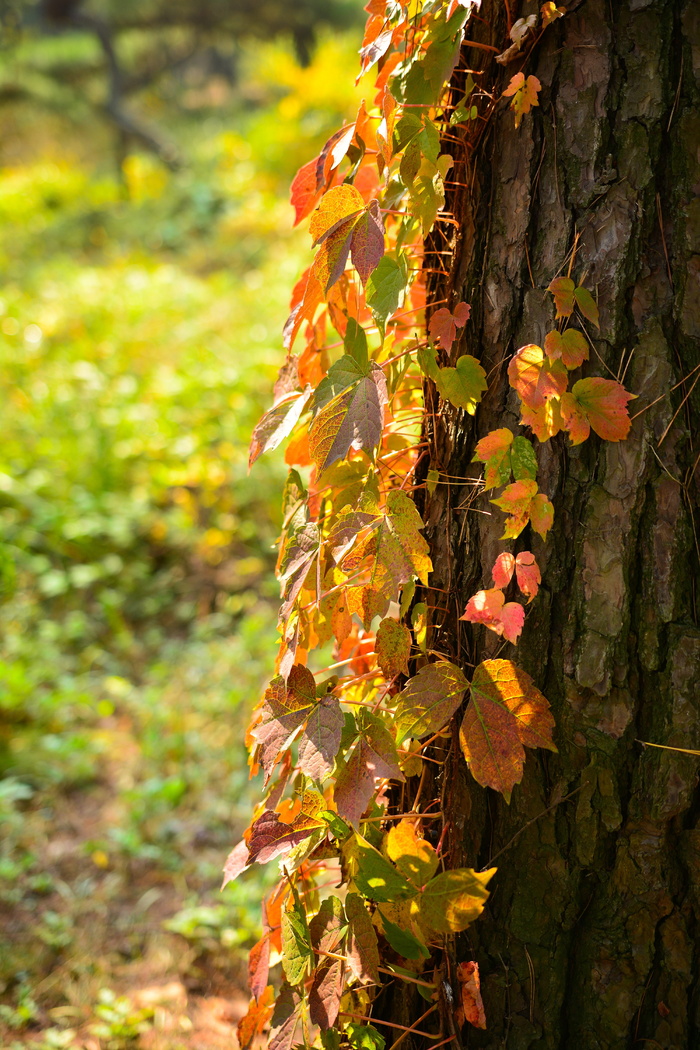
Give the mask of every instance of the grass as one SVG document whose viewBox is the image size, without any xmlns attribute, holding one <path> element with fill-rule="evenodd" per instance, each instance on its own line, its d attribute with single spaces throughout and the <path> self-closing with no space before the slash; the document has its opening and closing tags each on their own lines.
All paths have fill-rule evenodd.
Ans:
<svg viewBox="0 0 700 1050">
<path fill-rule="evenodd" d="M 266 457 L 247 475 L 247 443 L 254 423 L 268 404 L 291 287 L 308 257 L 305 236 L 293 231 L 285 190 L 293 174 L 359 101 L 352 84 L 354 41 L 326 40 L 306 71 L 279 44 L 255 49 L 238 94 L 173 116 L 153 97 L 144 102 L 179 140 L 189 165 L 172 175 L 146 155 L 129 155 L 119 176 L 113 170 L 108 134 L 100 125 L 77 127 L 24 105 L 0 114 L 0 390 L 4 406 L 0 458 L 0 909 L 0 1045 L 4 1048 L 177 1048 L 230 1046 L 236 1018 L 246 1009 L 245 954 L 256 935 L 263 876 L 254 874 L 219 893 L 223 860 L 249 818 L 256 785 L 250 786 L 243 738 L 252 705 L 273 666 L 276 643 L 276 588 L 271 574 L 284 468 L 280 456 Z"/>
</svg>

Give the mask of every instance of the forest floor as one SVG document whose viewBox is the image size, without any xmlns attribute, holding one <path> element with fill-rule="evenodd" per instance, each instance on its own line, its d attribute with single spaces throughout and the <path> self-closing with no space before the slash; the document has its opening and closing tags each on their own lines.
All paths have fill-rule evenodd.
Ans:
<svg viewBox="0 0 700 1050">
<path fill-rule="evenodd" d="M 0 111 L 0 398 L 3 404 L 0 479 L 0 1050 L 204 1050 L 235 1046 L 235 1025 L 247 1007 L 246 956 L 258 935 L 265 874 L 252 872 L 220 891 L 224 860 L 250 820 L 257 787 L 248 780 L 245 726 L 275 663 L 277 591 L 273 572 L 284 469 L 281 455 L 262 457 L 248 477 L 247 448 L 252 428 L 268 403 L 282 353 L 280 336 L 293 286 L 309 257 L 307 237 L 291 229 L 292 211 L 286 199 L 292 175 L 358 107 L 362 87 L 352 87 L 358 39 L 323 40 L 308 68 L 300 69 L 289 46 L 260 44 L 241 65 L 241 83 L 204 112 L 154 97 L 137 100 L 188 152 L 185 168 L 172 174 L 146 153 L 132 153 L 115 175 L 112 131 L 76 103 L 76 112 L 19 102 Z M 36 87 L 42 61 L 60 59 L 68 36 L 23 50 L 27 85 Z M 22 83 L 21 62 L 0 51 L 0 78 Z"/>
</svg>

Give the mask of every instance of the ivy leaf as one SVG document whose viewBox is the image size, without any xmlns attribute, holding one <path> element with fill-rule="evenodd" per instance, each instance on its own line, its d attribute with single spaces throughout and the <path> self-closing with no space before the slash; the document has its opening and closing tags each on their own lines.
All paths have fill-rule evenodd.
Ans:
<svg viewBox="0 0 700 1050">
<path fill-rule="evenodd" d="M 332 770 L 334 762 L 339 750 L 344 719 L 338 698 L 332 694 L 322 698 L 310 715 L 299 744 L 298 763 L 300 769 L 314 780 L 319 781 Z"/>
<path fill-rule="evenodd" d="M 342 903 L 338 897 L 332 895 L 322 901 L 317 913 L 309 924 L 310 941 L 313 948 L 320 952 L 336 952 L 344 934 L 346 922 Z"/>
<path fill-rule="evenodd" d="M 430 951 L 410 930 L 390 921 L 380 910 L 382 925 L 385 936 L 391 947 L 402 957 L 409 960 L 417 960 L 430 957 Z"/>
<path fill-rule="evenodd" d="M 417 834 L 415 823 L 410 820 L 403 819 L 391 828 L 386 836 L 384 847 L 387 856 L 393 861 L 400 872 L 419 889 L 431 879 L 438 866 L 438 856 L 433 846 Z"/>
<path fill-rule="evenodd" d="M 237 1033 L 239 1045 L 239 1050 L 248 1050 L 256 1039 L 261 1036 L 265 1027 L 273 1013 L 272 1001 L 274 996 L 273 986 L 267 986 L 258 1001 L 252 998 L 247 1013 L 239 1020 L 237 1027 Z"/>
<path fill-rule="evenodd" d="M 437 369 L 434 376 L 434 380 L 441 396 L 452 404 L 467 411 L 469 415 L 474 415 L 483 393 L 487 389 L 486 374 L 479 362 L 470 355 L 464 355 L 458 358 L 455 367 L 442 367 Z M 423 353 L 435 353 L 429 350 Z"/>
<path fill-rule="evenodd" d="M 547 700 L 535 686 L 530 677 L 509 660 L 486 660 L 476 668 L 471 685 L 471 698 L 460 731 L 460 741 L 465 758 L 476 781 L 483 786 L 487 786 L 499 791 L 510 801 L 512 787 L 521 781 L 525 755 L 523 745 L 530 747 L 540 746 L 555 751 L 552 736 L 554 722 Z"/>
<path fill-rule="evenodd" d="M 282 964 L 287 981 L 292 985 L 299 985 L 314 967 L 315 963 L 315 957 L 311 946 L 309 930 L 302 907 L 295 903 L 292 908 L 283 912 L 281 918 Z"/>
<path fill-rule="evenodd" d="M 478 963 L 471 961 L 457 964 L 457 977 L 460 989 L 460 1003 L 464 1019 L 476 1028 L 483 1029 L 487 1028 L 483 1002 L 480 990 L 480 979 Z M 548 5 L 543 5 L 543 9 Z"/>
<path fill-rule="evenodd" d="M 287 620 L 313 562 L 318 555 L 320 546 L 320 537 L 318 527 L 315 523 L 309 523 L 294 531 L 292 536 L 287 535 L 278 562 L 278 576 L 284 585 L 283 597 L 284 601 L 280 611 L 280 621 Z"/>
<path fill-rule="evenodd" d="M 618 382 L 601 378 L 586 378 L 575 383 L 570 393 L 565 394 L 561 400 L 561 410 L 564 426 L 568 430 L 572 444 L 579 444 L 588 437 L 591 428 L 604 440 L 615 442 L 625 439 L 628 435 L 631 424 L 626 404 L 637 396 L 630 393 Z"/>
<path fill-rule="evenodd" d="M 548 2 L 543 3 L 541 9 L 543 29 L 555 20 L 564 16 L 566 12 L 566 8 L 559 8 L 552 0 L 548 0 Z"/>
<path fill-rule="evenodd" d="M 311 672 L 304 666 L 297 664 L 292 667 L 287 684 L 281 675 L 272 680 L 266 691 L 260 711 L 260 720 L 251 730 L 251 734 L 257 742 L 259 750 L 259 759 L 268 780 L 280 753 L 287 746 L 296 732 L 304 723 L 316 704 L 315 681 Z"/>
<path fill-rule="evenodd" d="M 408 660 L 411 648 L 411 634 L 406 626 L 391 618 L 386 618 L 381 621 L 377 630 L 375 641 L 375 649 L 379 665 L 386 678 L 392 678 L 401 673 L 408 674 Z"/>
<path fill-rule="evenodd" d="M 354 862 L 355 873 L 352 877 L 355 884 L 364 897 L 379 902 L 391 902 L 410 898 L 416 895 L 416 888 L 404 878 L 391 863 L 360 834 L 357 832 L 346 848 L 348 857 Z"/>
<path fill-rule="evenodd" d="M 556 313 L 556 319 L 565 318 L 570 317 L 573 312 L 575 302 L 574 297 L 575 283 L 570 277 L 560 277 L 552 280 L 548 288 L 554 297 Z"/>
<path fill-rule="evenodd" d="M 276 1000 L 273 1014 L 270 1023 L 270 1036 L 267 1050 L 291 1050 L 295 1042 L 294 1038 L 300 1018 L 302 1006 L 301 994 L 285 982 L 282 986 Z"/>
<path fill-rule="evenodd" d="M 503 589 L 508 586 L 512 578 L 515 567 L 515 558 L 511 553 L 503 552 L 497 557 L 492 570 L 492 577 L 496 587 Z"/>
<path fill-rule="evenodd" d="M 458 329 L 463 327 L 469 318 L 471 307 L 465 302 L 459 302 L 455 308 L 454 313 L 443 307 L 432 314 L 428 328 L 429 338 L 447 352 L 449 352 L 456 338 Z"/>
<path fill-rule="evenodd" d="M 268 984 L 270 952 L 270 934 L 266 932 L 250 951 L 248 962 L 248 986 L 256 1001 L 260 1002 Z"/>
<path fill-rule="evenodd" d="M 385 379 L 381 368 L 371 361 L 369 373 L 355 385 L 335 397 L 320 411 L 312 422 L 309 438 L 309 448 L 312 459 L 320 472 L 348 454 L 350 448 L 372 450 L 379 444 L 383 430 L 383 410 L 388 401 Z"/>
<path fill-rule="evenodd" d="M 481 913 L 490 894 L 485 887 L 498 869 L 492 868 L 482 872 L 477 872 L 469 868 L 459 868 L 442 872 L 429 882 L 413 907 L 417 906 L 421 925 L 436 933 L 454 933 L 464 931 Z"/>
<path fill-rule="evenodd" d="M 539 493 L 536 481 L 530 480 L 523 480 L 507 485 L 500 498 L 490 500 L 509 515 L 506 521 L 505 530 L 502 538 L 517 538 L 529 521 L 538 534 L 544 539 L 553 523 L 554 507 L 544 494 Z"/>
<path fill-rule="evenodd" d="M 355 1050 L 384 1050 L 385 1044 L 384 1038 L 377 1029 L 370 1025 L 361 1025 L 350 1023 L 346 1025 L 346 1032 L 349 1044 Z"/>
<path fill-rule="evenodd" d="M 395 714 L 395 721 L 398 743 L 408 736 L 418 738 L 436 732 L 448 722 L 460 705 L 468 684 L 461 671 L 456 665 L 444 660 L 423 666 L 398 696 Z"/>
<path fill-rule="evenodd" d="M 222 889 L 230 882 L 234 881 L 242 872 L 246 870 L 250 863 L 250 859 L 248 846 L 245 840 L 241 840 L 228 855 L 224 868 L 224 876 L 221 888 Z"/>
<path fill-rule="evenodd" d="M 334 787 L 334 798 L 339 815 L 348 821 L 355 827 L 359 827 L 362 816 L 375 792 L 377 779 L 395 779 L 403 781 L 404 777 L 400 769 L 394 743 L 389 733 L 381 726 L 369 726 L 366 736 L 361 737 L 336 779 Z M 384 736 L 388 737 L 389 745 L 385 741 Z"/>
<path fill-rule="evenodd" d="M 383 334 L 388 320 L 402 305 L 408 283 L 408 265 L 404 252 L 398 252 L 395 258 L 393 254 L 385 254 L 369 278 L 366 285 L 366 299 L 376 322 Z"/>
<path fill-rule="evenodd" d="M 576 287 L 574 291 L 574 297 L 578 308 L 582 315 L 594 324 L 598 328 L 600 328 L 599 321 L 599 312 L 598 307 L 589 291 L 582 287 Z"/>
<path fill-rule="evenodd" d="M 351 258 L 363 284 L 366 285 L 368 278 L 376 268 L 384 255 L 384 228 L 377 200 L 372 200 L 367 208 L 358 219 L 353 231 L 351 247 Z"/>
<path fill-rule="evenodd" d="M 578 329 L 569 328 L 561 334 L 557 329 L 551 331 L 545 336 L 544 349 L 550 361 L 561 359 L 567 369 L 572 370 L 578 368 L 589 356 L 588 345 L 584 336 Z"/>
<path fill-rule="evenodd" d="M 409 193 L 414 207 L 414 214 L 421 224 L 423 235 L 426 236 L 434 224 L 438 212 L 444 205 L 445 198 L 444 189 L 444 180 L 453 162 L 453 158 L 448 154 L 441 154 L 435 163 L 431 162 L 429 158 L 423 157 L 415 179 L 409 189 Z"/>
<path fill-rule="evenodd" d="M 358 893 L 348 893 L 345 902 L 345 911 L 348 922 L 348 937 L 346 949 L 346 955 L 349 968 L 360 983 L 380 983 L 378 968 L 380 959 L 376 933 L 366 906 Z"/>
<path fill-rule="evenodd" d="M 507 641 L 516 644 L 523 628 L 525 616 L 525 611 L 522 605 L 516 602 L 505 603 L 503 591 L 499 589 L 491 589 L 478 591 L 468 602 L 464 613 L 460 619 L 470 622 L 483 624 L 500 636 L 505 637 Z"/>
<path fill-rule="evenodd" d="M 269 810 L 263 812 L 251 827 L 251 833 L 248 845 L 251 862 L 265 863 L 277 856 L 288 852 L 295 846 L 309 836 L 317 829 L 325 827 L 324 821 L 319 817 L 326 807 L 323 797 L 314 792 L 306 792 L 302 799 L 302 810 L 291 823 L 282 822 L 277 813 Z"/>
<path fill-rule="evenodd" d="M 535 77 L 531 75 L 526 78 L 523 73 L 519 72 L 512 77 L 510 83 L 503 93 L 503 97 L 512 97 L 511 107 L 515 114 L 515 128 L 519 127 L 523 115 L 530 112 L 531 108 L 538 105 L 538 94 L 541 89 L 540 81 Z"/>
<path fill-rule="evenodd" d="M 511 474 L 518 480 L 535 479 L 537 472 L 537 463 L 531 443 L 523 437 L 514 437 L 510 430 L 502 428 L 491 432 L 478 442 L 472 462 L 479 461 L 485 463 L 484 480 L 485 488 L 494 488 L 505 484 L 510 480 Z"/>
<path fill-rule="evenodd" d="M 355 216 L 339 224 L 324 238 L 314 259 L 312 267 L 312 274 L 318 282 L 325 296 L 330 289 L 340 278 L 345 271 L 352 243 L 352 235 L 355 228 Z"/>
<path fill-rule="evenodd" d="M 508 370 L 510 384 L 517 392 L 523 402 L 531 408 L 539 408 L 550 398 L 560 396 L 566 389 L 568 380 L 566 370 L 560 361 L 547 362 L 542 348 L 534 344 L 529 344 L 520 348 L 511 359 Z"/>
<path fill-rule="evenodd" d="M 525 594 L 529 603 L 537 595 L 541 578 L 540 570 L 534 555 L 528 551 L 523 551 L 516 556 L 515 563 L 516 578 L 519 587 L 523 594 Z"/>
<path fill-rule="evenodd" d="M 343 961 L 332 959 L 324 959 L 317 966 L 309 993 L 309 1016 L 312 1023 L 318 1025 L 321 1030 L 325 1031 L 333 1027 L 338 1016 L 343 989 Z"/>
<path fill-rule="evenodd" d="M 253 430 L 249 452 L 249 469 L 262 453 L 274 450 L 292 432 L 308 403 L 312 390 L 308 388 L 302 393 L 298 393 L 286 398 L 274 406 L 263 415 Z"/>
<path fill-rule="evenodd" d="M 312 237 L 312 247 L 316 247 L 338 230 L 351 219 L 356 218 L 365 207 L 364 199 L 355 187 L 349 184 L 344 184 L 332 188 L 324 195 L 318 208 L 312 217 L 309 226 L 309 231 Z"/>
<path fill-rule="evenodd" d="M 319 158 L 314 158 L 298 170 L 291 184 L 291 203 L 295 210 L 295 226 L 312 212 L 322 193 L 323 185 L 318 179 L 317 172 Z"/>
<path fill-rule="evenodd" d="M 560 398 L 552 398 L 537 409 L 533 409 L 523 404 L 521 408 L 521 421 L 524 426 L 529 426 L 540 441 L 545 441 L 558 433 L 563 427 L 563 422 L 561 417 Z"/>
</svg>

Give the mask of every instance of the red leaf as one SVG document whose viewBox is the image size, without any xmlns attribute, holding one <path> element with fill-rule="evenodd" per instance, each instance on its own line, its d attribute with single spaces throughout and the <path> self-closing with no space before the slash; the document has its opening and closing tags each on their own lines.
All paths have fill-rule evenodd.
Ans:
<svg viewBox="0 0 700 1050">
<path fill-rule="evenodd" d="M 609 441 L 616 442 L 626 438 L 631 424 L 626 406 L 636 395 L 629 394 L 619 382 L 600 378 L 586 378 L 575 383 L 570 393 L 565 394 L 561 400 L 561 410 L 565 428 L 569 431 L 571 442 L 575 445 L 580 443 L 588 437 L 591 428 L 602 438 Z"/>
<path fill-rule="evenodd" d="M 551 503 L 544 494 L 538 493 L 536 481 L 525 479 L 506 486 L 500 498 L 490 500 L 510 516 L 506 519 L 505 529 L 502 539 L 516 538 L 530 521 L 533 527 L 544 539 L 552 524 L 554 511 Z"/>
<path fill-rule="evenodd" d="M 249 865 L 250 862 L 248 844 L 242 839 L 228 855 L 224 868 L 224 878 L 222 884 L 222 889 L 230 882 L 234 881 Z"/>
<path fill-rule="evenodd" d="M 322 192 L 323 185 L 318 183 L 317 176 L 317 166 L 318 158 L 315 158 L 300 168 L 291 184 L 291 203 L 295 209 L 295 218 L 294 225 L 296 225 L 312 212 Z"/>
<path fill-rule="evenodd" d="M 505 598 L 502 590 L 496 588 L 477 592 L 468 602 L 464 614 L 460 619 L 476 623 L 482 623 L 497 634 L 516 645 L 524 624 L 525 610 L 521 604 L 513 602 L 505 603 Z"/>
<path fill-rule="evenodd" d="M 251 950 L 248 959 L 248 984 L 252 995 L 259 1002 L 268 984 L 270 949 L 270 941 L 269 934 L 265 933 Z"/>
<path fill-rule="evenodd" d="M 567 385 L 567 373 L 561 362 L 555 361 L 550 364 L 546 362 L 543 350 L 535 344 L 529 344 L 520 348 L 513 357 L 509 365 L 508 372 L 510 383 L 525 404 L 534 409 L 540 408 L 546 400 L 562 394 Z"/>
<path fill-rule="evenodd" d="M 309 994 L 309 1015 L 313 1024 L 317 1024 L 323 1032 L 334 1026 L 338 1016 L 343 989 L 343 964 L 340 960 L 330 959 L 325 959 L 317 966 Z"/>
<path fill-rule="evenodd" d="M 250 860 L 265 863 L 277 856 L 287 852 L 317 829 L 324 828 L 325 824 L 317 815 L 326 807 L 323 797 L 312 792 L 306 792 L 303 797 L 301 811 L 291 823 L 284 823 L 276 812 L 266 811 L 253 823 L 249 842 Z"/>
<path fill-rule="evenodd" d="M 251 730 L 251 735 L 258 743 L 260 761 L 268 779 L 281 751 L 288 745 L 292 737 L 304 723 L 317 702 L 315 691 L 315 681 L 311 672 L 299 663 L 292 667 L 287 684 L 280 675 L 272 680 L 266 691 L 260 711 L 260 720 Z"/>
<path fill-rule="evenodd" d="M 249 449 L 249 469 L 263 452 L 274 450 L 292 432 L 303 412 L 311 395 L 311 390 L 309 389 L 303 393 L 294 394 L 279 403 L 265 413 L 254 428 Z"/>
<path fill-rule="evenodd" d="M 282 986 L 276 1001 L 274 1011 L 271 1020 L 270 1037 L 267 1050 L 291 1050 L 295 1042 L 294 1038 L 300 1017 L 302 1005 L 301 993 L 285 982 Z"/>
<path fill-rule="evenodd" d="M 384 254 L 384 228 L 377 200 L 373 199 L 357 221 L 352 235 L 351 252 L 352 261 L 357 270 L 363 285 L 377 266 Z"/>
<path fill-rule="evenodd" d="M 480 989 L 480 979 L 478 963 L 472 961 L 460 963 L 457 968 L 457 976 L 461 993 L 461 1005 L 465 1020 L 477 1028 L 486 1029 L 486 1019 Z"/>
<path fill-rule="evenodd" d="M 348 965 L 356 979 L 362 983 L 379 983 L 378 967 L 380 960 L 376 933 L 366 906 L 359 894 L 349 893 L 345 901 L 345 911 L 349 926 L 346 953 Z"/>
<path fill-rule="evenodd" d="M 528 598 L 529 602 L 537 595 L 541 578 L 541 574 L 534 556 L 530 551 L 524 551 L 519 554 L 515 560 L 515 564 L 516 578 L 520 589 Z"/>
<path fill-rule="evenodd" d="M 316 416 L 312 423 L 309 438 L 310 454 L 320 473 L 338 460 L 346 457 L 351 448 L 373 450 L 379 443 L 384 427 L 384 407 L 388 401 L 386 383 L 382 369 L 372 362 L 368 375 L 362 377 L 358 383 L 335 396 Z"/>
<path fill-rule="evenodd" d="M 322 698 L 311 714 L 300 740 L 298 758 L 299 768 L 314 780 L 319 781 L 325 775 L 331 771 L 340 746 L 344 717 L 337 697 L 329 695 Z"/>
<path fill-rule="evenodd" d="M 429 325 L 429 337 L 445 350 L 449 352 L 455 340 L 458 328 L 463 328 L 470 315 L 470 306 L 464 302 L 459 302 L 453 314 L 446 308 L 440 308 L 431 317 Z"/>
<path fill-rule="evenodd" d="M 376 782 L 380 779 L 395 779 L 403 781 L 404 777 L 391 755 L 383 754 L 373 747 L 373 743 L 381 742 L 381 737 L 376 734 L 374 738 L 369 733 L 367 737 L 362 737 L 336 779 L 334 787 L 334 797 L 339 815 L 349 822 L 355 827 L 359 827 L 361 818 L 376 790 Z"/>
<path fill-rule="evenodd" d="M 503 588 L 507 587 L 512 578 L 515 567 L 515 559 L 513 555 L 507 552 L 503 552 L 495 561 L 492 571 L 493 580 L 497 588 Z"/>
</svg>

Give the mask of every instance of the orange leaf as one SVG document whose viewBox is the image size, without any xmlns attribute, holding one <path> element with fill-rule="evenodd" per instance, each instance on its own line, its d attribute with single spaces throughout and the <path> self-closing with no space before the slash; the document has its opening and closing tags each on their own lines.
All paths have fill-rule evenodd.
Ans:
<svg viewBox="0 0 700 1050">
<path fill-rule="evenodd" d="M 515 127 L 518 128 L 523 115 L 529 112 L 532 107 L 538 105 L 538 94 L 541 89 L 541 85 L 538 79 L 531 75 L 526 78 L 520 71 L 513 76 L 508 86 L 503 93 L 504 97 L 512 97 L 511 107 L 515 114 Z"/>
<path fill-rule="evenodd" d="M 511 386 L 516 390 L 524 404 L 533 409 L 540 408 L 546 400 L 562 394 L 567 385 L 567 372 L 561 363 L 555 360 L 551 364 L 546 361 L 543 350 L 535 344 L 527 344 L 517 351 L 509 364 L 508 373 Z"/>
<path fill-rule="evenodd" d="M 589 356 L 588 345 L 582 332 L 570 327 L 563 333 L 553 329 L 545 336 L 544 348 L 550 362 L 560 358 L 567 369 L 572 370 L 579 367 Z"/>
<path fill-rule="evenodd" d="M 509 514 L 502 539 L 516 538 L 530 521 L 534 529 L 544 539 L 552 524 L 554 510 L 551 503 L 544 494 L 538 493 L 536 480 L 521 480 L 507 486 L 500 497 L 490 501 Z"/>
<path fill-rule="evenodd" d="M 480 989 L 480 979 L 478 963 L 472 961 L 460 963 L 457 967 L 457 976 L 461 993 L 461 1005 L 465 1020 L 477 1028 L 486 1029 L 486 1019 Z"/>
<path fill-rule="evenodd" d="M 560 8 L 553 2 L 544 2 L 541 7 L 542 23 L 544 29 L 555 20 L 562 17 L 566 14 L 566 8 Z"/>
<path fill-rule="evenodd" d="M 616 442 L 626 438 L 631 424 L 626 405 L 637 396 L 630 393 L 618 382 L 601 378 L 586 378 L 575 383 L 571 392 L 564 395 L 561 400 L 561 410 L 564 426 L 568 431 L 573 445 L 579 444 L 588 437 L 591 428 L 602 438 L 609 441 Z"/>
<path fill-rule="evenodd" d="M 492 575 L 494 582 L 498 588 L 505 588 L 511 581 L 515 567 L 515 559 L 513 555 L 507 552 L 503 552 L 495 561 L 492 571 Z"/>
<path fill-rule="evenodd" d="M 460 742 L 471 772 L 479 784 L 499 790 L 509 802 L 513 786 L 521 780 L 525 755 L 523 745 L 530 747 L 543 747 L 556 752 L 552 737 L 554 722 L 547 700 L 535 686 L 530 677 L 509 660 L 486 660 L 476 668 L 471 685 L 471 699 L 460 730 Z"/>
<path fill-rule="evenodd" d="M 261 1035 L 273 1012 L 274 991 L 272 986 L 267 986 L 262 994 L 258 999 L 252 998 L 247 1012 L 240 1020 L 237 1027 L 237 1032 L 240 1050 L 248 1050 L 257 1036 Z"/>
<path fill-rule="evenodd" d="M 553 279 L 548 287 L 548 289 L 554 296 L 557 319 L 568 317 L 573 313 L 574 305 L 574 293 L 575 285 L 573 280 L 567 276 Z"/>
<path fill-rule="evenodd" d="M 318 158 L 314 158 L 299 169 L 294 178 L 291 185 L 290 195 L 291 203 L 295 210 L 295 218 L 294 225 L 296 225 L 311 213 L 322 193 L 323 185 L 318 183 L 317 170 Z"/>
<path fill-rule="evenodd" d="M 516 645 L 524 624 L 525 612 L 523 606 L 515 602 L 506 603 L 502 589 L 490 589 L 477 592 L 468 602 L 464 614 L 460 619 L 476 623 L 482 623 L 497 634 Z"/>
<path fill-rule="evenodd" d="M 364 207 L 364 200 L 355 187 L 346 183 L 332 188 L 326 193 L 310 222 L 309 227 L 314 247 L 324 240 L 344 223 L 357 216 Z"/>
</svg>

